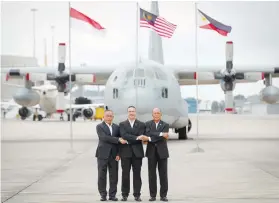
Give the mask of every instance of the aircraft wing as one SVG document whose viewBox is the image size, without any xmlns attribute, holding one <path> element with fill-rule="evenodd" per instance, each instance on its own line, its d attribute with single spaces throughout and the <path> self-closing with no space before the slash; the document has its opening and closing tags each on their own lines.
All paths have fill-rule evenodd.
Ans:
<svg viewBox="0 0 279 203">
<path fill-rule="evenodd" d="M 14 102 L 8 101 L 10 102 L 1 102 L 1 107 L 3 108 L 16 107 L 21 107 L 21 106 Z"/>
<path fill-rule="evenodd" d="M 93 85 L 105 85 L 108 79 L 113 72 L 113 71 L 117 69 L 117 66 L 75 66 L 71 67 L 71 74 L 75 75 L 76 77 L 77 82 L 79 83 L 79 81 L 92 84 Z M 58 69 L 53 67 L 20 67 L 16 68 L 13 67 L 9 68 L 2 68 L 0 72 L 6 74 L 6 82 L 10 79 L 21 79 L 25 77 L 34 82 L 35 81 L 41 81 L 48 80 L 48 78 L 53 77 L 54 74 L 58 74 Z M 65 69 L 65 73 L 69 73 L 69 69 Z"/>
<path fill-rule="evenodd" d="M 167 69 L 174 69 L 174 74 L 178 81 L 180 85 L 195 85 L 198 79 L 198 84 L 202 85 L 213 84 L 219 84 L 223 76 L 222 71 L 225 70 L 225 66 L 206 66 L 202 65 L 197 68 L 193 66 L 172 66 L 167 65 Z M 251 65 L 247 66 L 243 65 L 234 65 L 233 67 L 236 72 L 236 83 L 243 83 L 256 82 L 264 79 L 264 74 L 270 74 L 274 77 L 279 78 L 279 66 L 275 67 L 263 65 Z"/>
</svg>

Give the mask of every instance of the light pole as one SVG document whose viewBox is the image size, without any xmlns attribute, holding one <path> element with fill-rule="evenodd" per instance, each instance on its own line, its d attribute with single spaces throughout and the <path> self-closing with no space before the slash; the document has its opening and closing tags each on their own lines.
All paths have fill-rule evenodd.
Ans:
<svg viewBox="0 0 279 203">
<path fill-rule="evenodd" d="M 35 12 L 39 10 L 35 8 L 33 8 L 32 7 L 31 12 L 33 12 L 33 56 L 35 59 L 36 55 L 36 44 L 35 29 Z"/>
<path fill-rule="evenodd" d="M 52 34 L 52 67 L 54 67 L 54 42 L 55 44 L 54 39 L 54 33 L 55 35 L 54 31 L 55 27 L 54 25 L 51 26 Z"/>
</svg>

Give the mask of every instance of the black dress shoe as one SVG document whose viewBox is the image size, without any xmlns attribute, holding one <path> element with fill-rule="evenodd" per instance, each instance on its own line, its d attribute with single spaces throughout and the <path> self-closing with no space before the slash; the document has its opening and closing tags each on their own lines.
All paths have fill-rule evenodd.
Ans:
<svg viewBox="0 0 279 203">
<path fill-rule="evenodd" d="M 101 197 L 100 201 L 107 201 L 106 197 Z"/>
<path fill-rule="evenodd" d="M 118 201 L 118 198 L 114 197 L 110 197 L 109 200 L 114 201 Z"/>
<path fill-rule="evenodd" d="M 142 201 L 140 197 L 135 197 L 135 201 L 141 202 Z"/>
<path fill-rule="evenodd" d="M 122 201 L 127 201 L 127 197 L 125 196 L 123 196 L 121 200 Z"/>
<path fill-rule="evenodd" d="M 161 197 L 161 199 L 159 200 L 166 202 L 168 201 L 167 197 Z"/>
<path fill-rule="evenodd" d="M 148 200 L 151 201 L 156 201 L 156 197 L 152 197 Z"/>
</svg>

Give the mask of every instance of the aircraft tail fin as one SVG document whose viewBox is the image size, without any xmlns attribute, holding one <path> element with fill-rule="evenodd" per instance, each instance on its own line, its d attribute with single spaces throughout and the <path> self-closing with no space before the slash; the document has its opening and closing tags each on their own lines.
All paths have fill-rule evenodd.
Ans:
<svg viewBox="0 0 279 203">
<path fill-rule="evenodd" d="M 150 31 L 149 44 L 149 49 L 148 56 L 149 60 L 152 60 L 157 62 L 161 64 L 164 64 L 164 58 L 163 53 L 162 40 L 160 36 L 155 32 L 154 31 Z M 151 10 L 150 12 L 156 15 L 160 15 L 159 14 L 158 2 L 156 1 L 152 1 L 151 4 Z"/>
</svg>

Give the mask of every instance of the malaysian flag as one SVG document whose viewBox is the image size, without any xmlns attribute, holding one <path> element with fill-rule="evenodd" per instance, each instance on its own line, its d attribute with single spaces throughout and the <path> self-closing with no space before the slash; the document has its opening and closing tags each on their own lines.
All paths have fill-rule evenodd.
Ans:
<svg viewBox="0 0 279 203">
<path fill-rule="evenodd" d="M 169 22 L 163 18 L 159 16 L 157 16 L 140 8 L 140 27 L 143 27 L 152 29 L 160 36 L 168 38 L 171 38 L 177 26 Z"/>
</svg>

